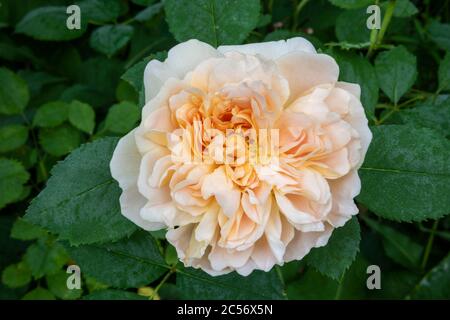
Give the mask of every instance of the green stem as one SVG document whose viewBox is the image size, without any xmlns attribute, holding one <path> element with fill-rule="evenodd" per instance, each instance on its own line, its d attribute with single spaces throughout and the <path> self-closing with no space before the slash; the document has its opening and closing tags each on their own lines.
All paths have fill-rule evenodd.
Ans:
<svg viewBox="0 0 450 320">
<path fill-rule="evenodd" d="M 344 272 L 341 277 L 339 281 L 339 284 L 335 295 L 334 300 L 339 300 L 341 296 L 342 292 L 343 284 L 346 272 Z"/>
<path fill-rule="evenodd" d="M 399 105 L 398 104 L 398 108 L 402 108 L 418 100 L 422 100 L 426 98 L 425 96 L 419 95 L 417 96 L 416 96 L 404 102 Z"/>
<path fill-rule="evenodd" d="M 397 109 L 399 108 L 395 107 L 392 109 L 383 116 L 380 120 L 376 121 L 375 122 L 376 125 L 380 125 L 384 123 L 384 121 L 385 121 L 395 112 L 399 110 Z"/>
<path fill-rule="evenodd" d="M 35 147 L 38 159 L 38 169 L 40 170 L 44 180 L 48 180 L 48 173 L 45 167 L 44 159 L 40 156 L 38 141 L 33 127 L 31 123 L 26 116 L 24 112 L 21 112 L 21 115 L 27 125 L 28 128 L 31 134 L 32 141 L 34 146 Z"/>
<path fill-rule="evenodd" d="M 378 33 L 377 31 L 376 40 L 372 38 L 373 37 L 375 37 L 375 33 L 372 29 L 371 38 L 371 45 L 368 52 L 368 57 L 371 57 L 374 51 L 379 48 L 382 44 L 383 39 L 392 18 L 396 3 L 396 0 L 391 0 L 388 5 L 386 11 L 385 15 L 384 15 L 380 31 Z"/>
<path fill-rule="evenodd" d="M 159 39 L 154 41 L 145 47 L 140 51 L 125 64 L 124 69 L 126 70 L 128 69 L 141 59 L 143 59 L 146 53 L 150 51 L 156 46 L 162 43 L 163 41 L 163 39 Z"/>
<path fill-rule="evenodd" d="M 271 15 L 272 14 L 273 6 L 273 0 L 269 0 L 268 3 L 268 11 Z"/>
<path fill-rule="evenodd" d="M 439 220 L 435 220 L 432 227 L 427 243 L 421 266 L 423 270 L 425 270 L 429 257 L 432 247 L 434 239 L 435 234 L 438 226 Z"/>
<path fill-rule="evenodd" d="M 301 0 L 298 5 L 297 5 L 294 13 L 293 22 L 292 31 L 296 31 L 298 26 L 298 20 L 299 14 L 300 12 L 309 1 L 310 0 Z"/>
<path fill-rule="evenodd" d="M 149 300 L 153 300 L 154 298 L 157 294 L 160 289 L 170 277 L 172 274 L 176 272 L 176 268 L 174 267 L 173 266 L 170 270 L 164 277 L 154 290 L 152 295 L 149 298 Z"/>
</svg>

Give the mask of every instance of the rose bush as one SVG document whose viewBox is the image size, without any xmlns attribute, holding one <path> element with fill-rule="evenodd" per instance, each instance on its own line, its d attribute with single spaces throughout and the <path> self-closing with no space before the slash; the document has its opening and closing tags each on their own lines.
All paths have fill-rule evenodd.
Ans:
<svg viewBox="0 0 450 320">
<path fill-rule="evenodd" d="M 448 1 L 390 0 L 78 0 L 2 0 L 0 10 L 0 299 L 410 299 L 449 299 L 450 167 L 450 53 Z M 67 286 L 68 281 L 81 287 L 72 291 Z M 380 21 L 380 29 L 369 29 Z"/>
<path fill-rule="evenodd" d="M 274 265 L 301 259 L 314 247 L 325 246 L 334 228 L 343 226 L 358 210 L 353 200 L 360 192 L 360 181 L 357 172 L 363 161 L 372 136 L 360 99 L 360 85 L 338 81 L 339 69 L 333 57 L 317 53 L 310 42 L 300 37 L 279 41 L 214 48 L 203 42 L 192 40 L 179 44 L 170 50 L 166 61 L 151 60 L 144 71 L 145 104 L 140 125 L 119 141 L 111 162 L 111 172 L 123 191 L 120 200 L 122 214 L 142 228 L 151 231 L 168 228 L 167 239 L 176 249 L 179 258 L 185 265 L 200 268 L 212 275 L 224 274 L 234 270 L 245 276 L 255 269 L 269 271 Z M 259 148 L 265 140 L 260 129 L 275 130 L 278 150 L 269 161 L 250 161 L 251 137 L 257 140 Z M 222 150 L 226 150 L 227 156 L 237 157 L 238 150 L 243 150 L 243 157 L 234 161 L 227 161 Z M 175 157 L 179 150 L 186 152 L 182 157 Z M 173 134 L 178 128 L 183 131 L 181 135 Z M 254 137 L 247 134 L 250 130 L 257 133 Z M 201 161 L 193 161 L 199 153 Z"/>
</svg>

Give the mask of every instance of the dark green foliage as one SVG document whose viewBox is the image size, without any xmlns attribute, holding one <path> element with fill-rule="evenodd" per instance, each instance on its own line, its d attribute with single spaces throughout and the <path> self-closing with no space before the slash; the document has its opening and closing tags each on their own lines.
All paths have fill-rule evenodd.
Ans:
<svg viewBox="0 0 450 320">
<path fill-rule="evenodd" d="M 449 262 L 450 216 L 450 1 L 395 0 L 380 0 L 382 30 L 366 29 L 367 8 L 374 0 L 163 0 L 22 0 L 3 0 L 0 10 L 0 299 L 118 299 L 122 300 L 181 299 L 450 299 Z M 360 84 L 361 100 L 374 138 L 359 172 L 362 190 L 356 200 L 361 213 L 333 232 L 327 246 L 313 249 L 303 260 L 290 262 L 266 272 L 256 271 L 245 278 L 235 273 L 213 277 L 200 270 L 183 267 L 174 249 L 165 238 L 165 230 L 146 233 L 121 215 L 119 201 L 121 190 L 110 174 L 109 163 L 119 137 L 129 132 L 139 123 L 144 102 L 143 76 L 146 65 L 152 59 L 164 61 L 170 48 L 179 42 L 195 38 L 215 46 L 287 39 L 297 36 L 306 37 L 320 53 L 332 54 L 340 68 L 339 80 Z M 81 267 L 81 289 L 71 290 L 67 286 L 67 266 L 75 264 Z M 66 28 L 67 6 L 77 4 L 81 10 L 80 30 Z M 369 290 L 366 284 L 370 264 L 381 268 L 381 290 Z"/>
</svg>

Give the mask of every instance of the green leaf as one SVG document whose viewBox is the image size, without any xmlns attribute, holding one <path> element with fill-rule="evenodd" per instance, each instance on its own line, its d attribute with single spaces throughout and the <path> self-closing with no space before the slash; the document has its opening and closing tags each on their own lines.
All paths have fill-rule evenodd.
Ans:
<svg viewBox="0 0 450 320">
<path fill-rule="evenodd" d="M 339 281 L 323 275 L 312 268 L 309 268 L 298 277 L 300 278 L 287 285 L 287 292 L 289 299 L 313 300 L 322 299 L 320 300 L 341 299 L 365 299 L 369 297 L 370 292 L 366 286 L 367 274 L 367 267 L 371 264 L 363 258 L 361 254 L 358 254 L 351 266 L 344 274 Z"/>
<path fill-rule="evenodd" d="M 80 102 L 75 100 L 70 103 L 69 108 L 69 122 L 75 127 L 80 130 L 89 134 L 92 134 L 95 126 L 95 113 L 91 106 L 85 103 Z"/>
<path fill-rule="evenodd" d="M 450 274 L 449 270 L 450 264 L 450 253 L 445 258 L 427 273 L 416 286 L 412 292 L 410 296 L 413 299 L 450 299 Z"/>
<path fill-rule="evenodd" d="M 123 80 L 121 80 L 118 85 L 116 89 L 116 99 L 119 101 L 128 101 L 134 103 L 138 103 L 139 98 L 138 94 L 132 85 L 131 85 L 127 82 Z"/>
<path fill-rule="evenodd" d="M 293 282 L 287 286 L 287 295 L 289 299 L 294 300 L 306 300 L 329 299 L 334 299 L 336 292 L 340 283 L 318 272 L 311 268 L 309 268 L 305 273 L 301 275 L 299 279 Z"/>
<path fill-rule="evenodd" d="M 63 247 L 59 243 L 53 242 L 55 243 L 48 242 L 45 240 L 39 240 L 30 246 L 27 250 L 24 256 L 24 260 L 30 268 L 32 274 L 35 279 L 39 279 L 46 275 L 53 274 L 59 271 L 62 267 L 68 260 L 67 254 Z"/>
<path fill-rule="evenodd" d="M 447 24 L 441 23 L 435 20 L 432 20 L 428 28 L 428 32 L 431 39 L 432 40 L 442 49 L 446 50 L 450 50 L 450 24 Z"/>
<path fill-rule="evenodd" d="M 132 26 L 128 25 L 106 25 L 99 27 L 93 31 L 90 37 L 90 45 L 93 49 L 110 57 L 117 53 L 121 49 L 130 41 L 132 35 L 134 30 Z"/>
<path fill-rule="evenodd" d="M 18 218 L 13 225 L 11 232 L 11 237 L 15 239 L 26 241 L 33 240 L 40 238 L 45 238 L 48 234 L 48 232 L 39 227 L 34 225 L 22 218 Z"/>
<path fill-rule="evenodd" d="M 25 81 L 15 74 L 9 70 L 5 68 L 0 68 L 0 114 L 5 114 L 9 115 L 14 114 L 20 114 L 25 108 L 28 103 L 29 99 L 29 92 L 28 87 Z"/>
<path fill-rule="evenodd" d="M 167 264 L 170 265 L 176 265 L 178 262 L 179 261 L 177 253 L 175 247 L 171 246 L 173 245 L 168 244 L 166 248 L 164 257 Z"/>
<path fill-rule="evenodd" d="M 416 6 L 409 0 L 397 0 L 393 14 L 396 17 L 400 17 L 402 18 L 409 17 L 418 13 L 418 10 Z"/>
<path fill-rule="evenodd" d="M 367 7 L 368 5 L 373 4 L 373 0 L 329 0 L 332 4 L 341 8 L 348 9 L 354 9 L 363 7 Z"/>
<path fill-rule="evenodd" d="M 163 7 L 163 2 L 160 2 L 149 6 L 136 14 L 134 18 L 134 20 L 142 22 L 147 21 L 154 17 L 154 16 L 160 12 Z"/>
<path fill-rule="evenodd" d="M 54 128 L 44 128 L 39 131 L 39 141 L 44 150 L 50 154 L 59 157 L 65 155 L 69 153 L 80 145 L 82 141 L 82 137 L 79 131 L 70 125 L 65 124 Z"/>
<path fill-rule="evenodd" d="M 368 118 L 374 118 L 374 112 L 378 99 L 378 93 L 379 89 L 375 71 L 373 67 L 368 60 L 355 53 L 339 51 L 340 52 L 333 53 L 340 68 L 339 80 L 359 84 L 361 87 L 361 101 Z"/>
<path fill-rule="evenodd" d="M 408 236 L 387 225 L 384 225 L 368 218 L 363 220 L 374 230 L 380 234 L 383 240 L 383 246 L 387 256 L 391 258 L 394 261 L 406 268 L 415 269 L 419 268 L 421 259 L 423 252 L 423 247 Z"/>
<path fill-rule="evenodd" d="M 402 46 L 395 47 L 396 48 L 380 53 L 375 60 L 375 68 L 378 80 L 378 83 L 381 89 L 389 98 L 395 105 L 400 99 L 412 86 L 416 82 L 417 74 L 416 57 L 410 53 Z"/>
<path fill-rule="evenodd" d="M 383 218 L 401 221 L 419 221 L 427 219 L 436 219 L 447 214 L 450 206 L 450 162 L 450 142 L 434 131 L 426 128 L 417 128 L 407 125 L 385 125 L 372 128 L 373 138 L 364 162 L 359 171 L 363 188 L 357 199 L 375 213 Z"/>
<path fill-rule="evenodd" d="M 25 144 L 28 138 L 28 128 L 22 125 L 8 125 L 10 126 L 0 127 L 0 153 L 8 152 L 16 149 L 20 147 Z"/>
<path fill-rule="evenodd" d="M 10 61 L 19 61 L 30 60 L 34 63 L 36 63 L 38 59 L 34 56 L 32 51 L 28 47 L 19 45 L 14 43 L 10 40 L 8 38 L 4 38 L 0 44 L 0 57 L 5 60 Z"/>
<path fill-rule="evenodd" d="M 43 87 L 53 84 L 60 83 L 64 81 L 64 79 L 44 72 L 37 72 L 26 70 L 22 70 L 17 74 L 21 77 L 26 81 L 29 88 L 31 96 L 34 96 L 40 93 Z"/>
<path fill-rule="evenodd" d="M 155 280 L 168 271 L 168 267 L 160 253 L 155 240 L 146 232 L 142 231 L 138 231 L 129 238 L 125 238 L 117 242 L 101 245 L 87 245 L 67 248 L 72 258 L 75 259 L 83 272 L 106 284 L 120 288 L 136 288 L 150 283 Z"/>
<path fill-rule="evenodd" d="M 341 13 L 337 18 L 335 28 L 336 36 L 338 40 L 342 42 L 359 43 L 370 42 L 370 30 L 367 28 L 366 23 L 368 16 L 366 12 L 366 8 L 361 9 L 353 10 L 346 10 Z M 360 30 L 356 33 L 355 30 Z"/>
<path fill-rule="evenodd" d="M 148 6 L 155 2 L 157 0 L 132 0 L 130 1 L 138 5 L 144 6 Z"/>
<path fill-rule="evenodd" d="M 360 234 L 360 229 L 358 221 L 356 217 L 354 217 L 342 227 L 335 229 L 326 246 L 312 249 L 306 258 L 307 264 L 313 267 L 321 273 L 334 279 L 339 279 L 342 275 L 351 265 L 359 251 L 359 244 L 361 239 Z"/>
<path fill-rule="evenodd" d="M 77 80 L 81 83 L 85 85 L 90 89 L 101 93 L 109 97 L 111 102 L 114 101 L 114 94 L 120 77 L 123 73 L 123 63 L 116 59 L 109 59 L 105 57 L 95 57 L 84 61 L 78 71 Z M 94 106 L 96 105 L 88 101 L 82 101 Z"/>
<path fill-rule="evenodd" d="M 135 127 L 136 123 L 140 118 L 140 111 L 137 105 L 128 101 L 123 101 L 119 103 L 112 106 L 108 111 L 105 121 L 105 129 L 118 134 L 124 134 L 128 132 Z"/>
<path fill-rule="evenodd" d="M 136 90 L 136 92 L 140 92 L 143 86 L 143 77 L 144 71 L 146 66 L 150 60 L 151 59 L 147 58 L 142 61 L 137 63 L 126 71 L 120 78 L 124 80 L 134 87 Z"/>
<path fill-rule="evenodd" d="M 71 300 L 78 299 L 82 293 L 82 289 L 69 289 L 67 286 L 67 280 L 70 275 L 65 272 L 61 270 L 54 274 L 46 276 L 46 280 L 48 288 L 56 297 L 66 300 Z"/>
<path fill-rule="evenodd" d="M 407 124 L 411 124 L 417 127 L 424 127 L 428 128 L 433 129 L 440 132 L 444 136 L 450 137 L 450 99 L 449 99 L 439 104 L 422 104 L 415 107 L 402 110 L 398 113 L 403 123 Z"/>
<path fill-rule="evenodd" d="M 382 270 L 381 281 L 381 290 L 372 290 L 372 297 L 380 299 L 404 299 L 411 291 L 420 279 L 420 276 L 414 272 L 402 270 Z"/>
<path fill-rule="evenodd" d="M 0 208 L 2 208 L 6 205 L 16 201 L 20 199 L 24 191 L 24 184 L 28 181 L 29 177 L 29 173 L 25 169 L 20 163 L 14 160 L 0 158 Z"/>
<path fill-rule="evenodd" d="M 86 30 L 86 20 L 81 17 L 80 22 L 81 24 L 80 29 L 69 29 L 67 26 L 67 20 L 69 16 L 66 12 L 67 8 L 66 6 L 47 6 L 37 8 L 29 12 L 17 25 L 15 31 L 29 36 L 38 40 L 55 41 L 70 40 L 78 38 L 82 36 Z"/>
<path fill-rule="evenodd" d="M 109 165 L 117 140 L 116 138 L 105 138 L 83 145 L 67 157 L 63 162 L 59 162 L 51 171 L 52 175 L 48 181 L 46 187 L 32 202 L 25 217 L 29 221 L 59 235 L 60 239 L 69 240 L 72 245 L 111 241 L 119 239 L 130 234 L 136 230 L 136 226 L 121 215 L 120 206 L 118 201 L 121 191 L 119 187 L 110 174 Z"/>
<path fill-rule="evenodd" d="M 22 287 L 28 284 L 31 280 L 31 271 L 27 264 L 20 262 L 21 263 L 11 265 L 7 267 L 3 270 L 2 277 L 2 282 L 6 285 L 11 288 L 17 288 Z"/>
<path fill-rule="evenodd" d="M 47 128 L 59 126 L 67 120 L 68 116 L 68 106 L 65 102 L 61 101 L 55 101 L 53 102 L 49 102 L 41 106 L 37 111 L 34 117 L 33 121 L 33 125 L 35 126 Z"/>
<path fill-rule="evenodd" d="M 77 3 L 80 7 L 81 12 L 86 15 L 86 17 L 89 21 L 93 21 L 97 23 L 104 23 L 108 22 L 113 21 L 119 17 L 121 13 L 121 0 L 85 0 Z"/>
<path fill-rule="evenodd" d="M 149 300 L 145 297 L 144 297 L 132 292 L 122 290 L 108 289 L 106 290 L 102 290 L 96 291 L 84 297 L 83 298 L 83 299 L 88 300 Z"/>
<path fill-rule="evenodd" d="M 450 90 L 450 51 L 447 51 L 444 58 L 441 62 L 439 66 L 438 72 L 439 86 L 438 90 L 440 91 L 445 90 Z"/>
<path fill-rule="evenodd" d="M 20 259 L 27 247 L 27 243 L 13 239 L 10 236 L 12 226 L 15 219 L 12 215 L 8 214 L 0 214 L 0 244 L 1 242 L 0 251 L 0 270 L 4 269 L 4 268 L 13 263 L 15 263 Z"/>
<path fill-rule="evenodd" d="M 177 276 L 176 280 L 177 286 L 182 292 L 182 298 L 187 299 L 200 299 L 241 300 L 263 299 L 267 300 L 278 299 L 286 299 L 283 290 L 283 284 L 275 268 L 269 272 L 256 271 L 252 272 L 248 277 L 243 277 L 234 272 L 228 275 L 212 277 L 202 271 L 191 268 L 179 268 L 177 271 Z"/>
<path fill-rule="evenodd" d="M 74 100 L 77 100 L 81 102 L 86 103 L 96 108 L 100 108 L 105 106 L 109 104 L 112 99 L 108 95 L 97 90 L 87 85 L 76 84 L 76 85 L 70 87 L 63 91 L 60 97 L 61 99 L 68 103 Z"/>
<path fill-rule="evenodd" d="M 39 287 L 38 287 L 33 290 L 27 293 L 22 299 L 23 300 L 55 300 L 55 298 L 53 294 L 49 291 L 46 289 Z"/>
<path fill-rule="evenodd" d="M 164 2 L 167 21 L 171 32 L 179 42 L 182 42 L 194 38 L 208 43 L 215 47 L 225 44 L 239 44 L 243 42 L 248 35 L 258 24 L 260 12 L 260 0 L 248 0 L 244 1 L 234 0 L 168 0 Z"/>
</svg>

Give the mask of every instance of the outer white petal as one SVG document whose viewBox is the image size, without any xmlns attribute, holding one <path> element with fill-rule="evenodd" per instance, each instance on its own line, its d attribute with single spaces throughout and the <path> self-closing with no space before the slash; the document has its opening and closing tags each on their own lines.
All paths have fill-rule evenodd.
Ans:
<svg viewBox="0 0 450 320">
<path fill-rule="evenodd" d="M 289 53 L 277 59 L 276 62 L 283 76 L 288 80 L 290 87 L 290 97 L 289 101 L 293 101 L 300 96 L 316 86 L 327 84 L 335 85 L 338 79 L 339 72 L 339 68 L 336 62 L 332 57 L 325 54 L 318 54 L 298 51 Z"/>
<path fill-rule="evenodd" d="M 220 46 L 217 50 L 223 53 L 234 51 L 247 54 L 257 54 L 261 55 L 267 59 L 276 59 L 288 53 L 296 51 L 300 51 L 312 53 L 316 53 L 314 46 L 307 40 L 303 38 L 299 37 L 295 37 L 287 40 L 283 40 L 259 43 L 255 43 L 242 45 L 230 45 Z"/>
<path fill-rule="evenodd" d="M 359 84 L 352 83 L 340 81 L 338 83 L 337 81 L 336 87 L 343 89 L 355 96 L 358 99 L 360 99 L 361 95 L 361 88 Z"/>
<path fill-rule="evenodd" d="M 217 271 L 221 271 L 229 267 L 234 268 L 240 268 L 244 266 L 249 259 L 252 253 L 253 247 L 247 249 L 242 251 L 234 250 L 228 250 L 217 245 L 212 248 L 210 253 L 208 257 L 210 261 L 212 269 Z"/>
<path fill-rule="evenodd" d="M 308 254 L 312 248 L 325 246 L 331 236 L 333 229 L 330 225 L 327 225 L 324 232 L 308 232 L 296 231 L 294 238 L 287 247 L 286 252 L 284 257 L 284 261 L 287 262 L 294 260 L 300 260 Z"/>
<path fill-rule="evenodd" d="M 357 172 L 353 170 L 345 176 L 335 180 L 330 180 L 330 187 L 333 198 L 332 203 L 332 209 L 330 213 L 327 217 L 328 222 L 336 228 L 344 225 L 352 216 L 357 214 L 359 210 L 353 199 L 360 193 L 361 185 Z"/>
<path fill-rule="evenodd" d="M 147 102 L 156 96 L 165 82 L 170 78 L 174 78 L 183 79 L 187 72 L 191 71 L 201 62 L 210 58 L 220 56 L 220 53 L 208 44 L 194 39 L 175 45 L 168 53 L 168 57 L 163 63 L 157 60 L 153 60 L 148 63 L 145 69 L 144 73 L 145 101 Z"/>
<path fill-rule="evenodd" d="M 119 182 L 119 185 L 123 191 L 119 199 L 122 213 L 124 216 L 140 227 L 146 230 L 156 230 L 162 228 L 161 224 L 157 224 L 146 222 L 141 218 L 139 213 L 141 209 L 145 204 L 147 200 L 138 192 L 137 183 L 141 156 L 136 147 L 133 130 L 121 139 L 120 140 L 113 154 L 110 164 L 110 168 L 112 176 L 115 180 Z"/>
</svg>

